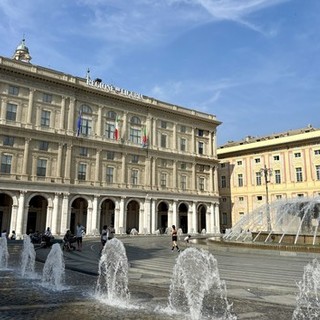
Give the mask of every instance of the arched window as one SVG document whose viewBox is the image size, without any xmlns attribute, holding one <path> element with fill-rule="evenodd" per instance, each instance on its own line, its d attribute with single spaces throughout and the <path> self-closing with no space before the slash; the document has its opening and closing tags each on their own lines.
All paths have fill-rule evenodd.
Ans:
<svg viewBox="0 0 320 320">
<path fill-rule="evenodd" d="M 113 111 L 108 111 L 107 114 L 107 118 L 112 120 L 116 120 L 117 114 Z"/>
<path fill-rule="evenodd" d="M 118 130 L 120 130 L 116 128 L 117 126 L 117 120 L 118 116 L 117 116 L 116 112 L 112 111 L 108 111 L 106 115 L 107 121 L 106 119 L 105 126 L 105 134 L 106 138 L 111 139 L 117 139 L 116 129 Z"/>
<path fill-rule="evenodd" d="M 141 144 L 141 134 L 142 136 L 141 127 L 141 121 L 139 117 L 135 116 L 133 116 L 130 121 L 131 126 L 130 127 L 130 141 L 136 144 Z"/>
<path fill-rule="evenodd" d="M 132 123 L 130 124 L 139 125 L 141 124 L 141 121 L 139 117 L 135 116 L 132 117 L 130 122 Z"/>
</svg>

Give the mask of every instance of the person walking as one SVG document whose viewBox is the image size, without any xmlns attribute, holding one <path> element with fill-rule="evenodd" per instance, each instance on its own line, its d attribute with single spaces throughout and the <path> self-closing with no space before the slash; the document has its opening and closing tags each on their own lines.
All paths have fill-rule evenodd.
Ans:
<svg viewBox="0 0 320 320">
<path fill-rule="evenodd" d="M 85 227 L 80 224 L 80 222 L 79 222 L 76 227 L 76 235 L 77 247 L 77 251 L 82 251 L 82 244 L 83 232 L 85 231 Z"/>
<path fill-rule="evenodd" d="M 106 243 L 109 238 L 109 230 L 107 225 L 104 225 L 101 232 L 101 249 L 100 251 L 101 253 Z"/>
<path fill-rule="evenodd" d="M 172 225 L 172 229 L 171 233 L 172 237 L 172 249 L 171 249 L 173 252 L 174 248 L 176 248 L 179 253 L 180 251 L 180 250 L 177 243 L 177 231 L 175 225 Z"/>
</svg>

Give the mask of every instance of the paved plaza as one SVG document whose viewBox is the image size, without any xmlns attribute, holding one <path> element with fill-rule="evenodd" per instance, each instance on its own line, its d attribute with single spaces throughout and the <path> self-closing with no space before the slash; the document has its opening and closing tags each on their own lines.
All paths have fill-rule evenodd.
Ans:
<svg viewBox="0 0 320 320">
<path fill-rule="evenodd" d="M 99 238 L 84 238 L 83 251 L 63 252 L 66 266 L 66 289 L 60 292 L 51 291 L 39 285 L 43 266 L 50 249 L 37 249 L 36 272 L 40 278 L 26 279 L 19 276 L 20 258 L 22 246 L 22 241 L 8 241 L 9 259 L 8 269 L 0 271 L 1 284 L 0 289 L 0 319 L 89 319 L 180 319 L 179 317 L 165 313 L 165 309 L 168 303 L 169 289 L 173 268 L 179 253 L 171 250 L 171 237 L 163 235 L 159 236 L 137 236 L 124 236 L 118 238 L 124 243 L 129 263 L 129 278 L 130 306 L 125 308 L 118 306 L 109 306 L 93 297 L 97 280 L 100 245 Z M 228 302 L 233 303 L 233 311 L 238 319 L 291 319 L 296 304 L 297 284 L 302 278 L 304 267 L 314 259 L 320 256 L 316 253 L 297 253 L 293 251 L 258 250 L 251 248 L 243 248 L 228 246 L 222 246 L 213 243 L 207 244 L 192 243 L 190 246 L 203 248 L 213 254 L 217 261 L 221 280 L 226 280 Z M 181 242 L 181 247 L 184 251 L 187 246 Z"/>
</svg>

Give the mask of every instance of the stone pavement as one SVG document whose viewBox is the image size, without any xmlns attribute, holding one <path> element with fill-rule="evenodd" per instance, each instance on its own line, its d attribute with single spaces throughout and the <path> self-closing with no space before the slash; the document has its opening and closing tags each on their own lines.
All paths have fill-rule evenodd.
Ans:
<svg viewBox="0 0 320 320">
<path fill-rule="evenodd" d="M 163 312 L 168 302 L 169 289 L 173 268 L 179 253 L 170 249 L 171 243 L 170 236 L 123 236 L 118 238 L 124 243 L 129 263 L 129 287 L 132 303 L 135 307 L 125 309 L 112 306 L 106 306 L 94 299 L 94 290 L 97 278 L 100 246 L 99 238 L 84 238 L 83 251 L 64 252 L 66 270 L 66 284 L 70 287 L 62 292 L 51 292 L 38 285 L 39 279 L 23 279 L 18 276 L 19 255 L 23 244 L 18 241 L 9 243 L 9 265 L 16 264 L 5 271 L 0 271 L 0 319 L 70 319 L 70 317 L 84 317 L 88 319 L 103 319 L 107 315 L 107 319 L 180 319 Z M 238 319 L 275 319 L 284 320 L 291 319 L 296 304 L 297 282 L 301 280 L 305 266 L 320 255 L 315 253 L 310 254 L 290 252 L 227 247 L 212 243 L 208 245 L 195 243 L 190 245 L 205 249 L 212 253 L 217 260 L 221 279 L 226 281 L 228 301 L 233 304 L 233 310 Z M 37 271 L 41 275 L 42 268 L 50 249 L 36 249 L 38 261 L 36 265 Z M 183 250 L 186 244 L 181 244 Z"/>
</svg>

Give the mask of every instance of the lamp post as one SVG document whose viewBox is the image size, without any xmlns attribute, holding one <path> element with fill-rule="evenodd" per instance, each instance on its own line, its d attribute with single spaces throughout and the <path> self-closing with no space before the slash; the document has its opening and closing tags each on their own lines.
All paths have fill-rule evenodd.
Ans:
<svg viewBox="0 0 320 320">
<path fill-rule="evenodd" d="M 271 168 L 267 168 L 265 164 L 264 168 L 262 168 L 260 169 L 260 173 L 263 174 L 264 178 L 265 178 L 266 194 L 266 207 L 267 223 L 268 231 L 271 231 L 271 222 L 270 211 L 269 202 L 268 187 L 268 183 L 271 182 L 267 179 L 272 175 L 272 170 Z"/>
</svg>

